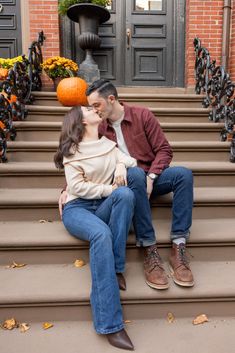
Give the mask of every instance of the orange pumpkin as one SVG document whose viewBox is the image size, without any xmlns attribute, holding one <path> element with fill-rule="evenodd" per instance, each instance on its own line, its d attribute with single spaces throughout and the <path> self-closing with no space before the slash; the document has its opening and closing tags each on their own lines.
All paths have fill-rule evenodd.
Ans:
<svg viewBox="0 0 235 353">
<path fill-rule="evenodd" d="M 70 78 L 66 78 L 62 79 L 58 85 L 57 90 L 57 97 L 61 104 L 65 106 L 72 106 L 81 105 L 85 106 L 88 105 L 87 98 L 85 93 L 88 86 L 88 85 L 85 80 L 82 79 L 78 77 L 68 77 Z"/>
<path fill-rule="evenodd" d="M 10 100 L 8 97 L 7 92 L 6 94 L 3 90 L 1 93 L 0 91 L 0 94 L 4 95 L 4 97 L 10 102 L 8 103 L 13 103 L 17 101 L 17 96 L 12 94 L 10 97 Z"/>
<path fill-rule="evenodd" d="M 8 69 L 4 68 L 0 68 L 0 80 L 3 80 L 7 77 L 8 73 Z"/>
<path fill-rule="evenodd" d="M 4 130 L 5 129 L 5 125 L 1 120 L 0 122 L 0 129 Z"/>
</svg>

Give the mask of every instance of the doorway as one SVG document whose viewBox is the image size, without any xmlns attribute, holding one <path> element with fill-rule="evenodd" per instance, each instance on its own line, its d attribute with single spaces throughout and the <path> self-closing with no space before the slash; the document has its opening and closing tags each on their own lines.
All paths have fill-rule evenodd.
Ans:
<svg viewBox="0 0 235 353">
<path fill-rule="evenodd" d="M 183 87 L 184 83 L 185 49 L 184 45 L 185 39 L 184 23 L 185 11 L 185 0 L 112 0 L 110 7 L 111 16 L 110 20 L 99 27 L 99 35 L 102 40 L 101 48 L 93 52 L 94 59 L 98 64 L 102 78 L 106 78 L 118 85 L 135 86 L 156 86 Z M 78 46 L 76 38 L 79 33 L 79 25 L 75 24 L 70 21 L 65 19 L 62 26 L 62 40 L 63 54 L 69 56 L 79 63 L 83 60 L 83 52 Z"/>
</svg>

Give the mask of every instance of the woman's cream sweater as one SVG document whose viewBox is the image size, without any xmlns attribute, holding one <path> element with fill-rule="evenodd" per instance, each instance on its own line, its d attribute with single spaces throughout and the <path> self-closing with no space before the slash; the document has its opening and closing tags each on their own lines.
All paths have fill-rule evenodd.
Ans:
<svg viewBox="0 0 235 353">
<path fill-rule="evenodd" d="M 112 184 L 114 175 L 117 165 L 121 163 L 127 168 L 136 166 L 137 164 L 135 159 L 122 153 L 116 146 L 116 143 L 104 137 L 96 141 L 86 142 L 79 143 L 79 151 L 76 151 L 71 157 L 64 157 L 63 162 L 65 170 L 65 174 L 67 183 L 67 190 L 68 194 L 67 201 L 68 202 L 76 198 L 95 199 L 99 199 L 103 197 L 106 197 L 112 193 Z"/>
</svg>

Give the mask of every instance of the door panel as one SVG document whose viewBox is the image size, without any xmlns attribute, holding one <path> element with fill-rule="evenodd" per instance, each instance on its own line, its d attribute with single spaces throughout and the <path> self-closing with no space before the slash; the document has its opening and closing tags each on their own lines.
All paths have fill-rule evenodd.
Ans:
<svg viewBox="0 0 235 353">
<path fill-rule="evenodd" d="M 126 71 L 125 75 L 127 84 L 135 84 L 151 85 L 151 80 L 155 86 L 157 81 L 159 85 L 173 85 L 172 69 L 173 61 L 173 39 L 172 41 L 173 33 L 173 21 L 174 8 L 172 1 L 156 1 L 132 0 L 126 2 L 126 22 L 127 32 L 130 31 L 130 45 L 126 44 Z M 154 10 L 158 8 L 160 10 Z"/>
<path fill-rule="evenodd" d="M 5 58 L 11 58 L 20 55 L 22 51 L 21 26 L 20 15 L 20 0 L 0 0 L 0 57 Z"/>
</svg>

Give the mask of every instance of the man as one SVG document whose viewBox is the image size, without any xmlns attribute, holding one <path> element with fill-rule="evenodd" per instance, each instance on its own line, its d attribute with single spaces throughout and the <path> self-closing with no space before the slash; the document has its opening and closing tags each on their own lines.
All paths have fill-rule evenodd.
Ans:
<svg viewBox="0 0 235 353">
<path fill-rule="evenodd" d="M 172 277 L 176 284 L 186 287 L 194 286 L 194 279 L 185 254 L 186 241 L 189 237 L 192 220 L 193 194 L 193 177 L 191 171 L 183 167 L 169 167 L 172 157 L 172 150 L 164 135 L 159 123 L 149 109 L 144 107 L 130 106 L 119 102 L 116 88 L 107 80 L 101 79 L 94 82 L 87 90 L 87 97 L 89 105 L 99 114 L 103 121 L 100 126 L 100 134 L 116 142 L 120 150 L 136 159 L 139 167 L 138 173 L 131 175 L 128 171 L 127 180 L 128 186 L 134 191 L 136 200 L 135 215 L 133 221 L 136 237 L 136 245 L 144 248 L 144 268 L 146 283 L 151 287 L 157 289 L 165 289 L 169 287 L 168 279 L 156 246 L 156 239 L 151 220 L 149 203 L 148 199 L 150 195 L 155 196 L 173 192 L 171 237 L 172 243 L 171 254 L 169 260 Z M 123 185 L 126 180 L 122 180 L 119 185 Z"/>
</svg>

